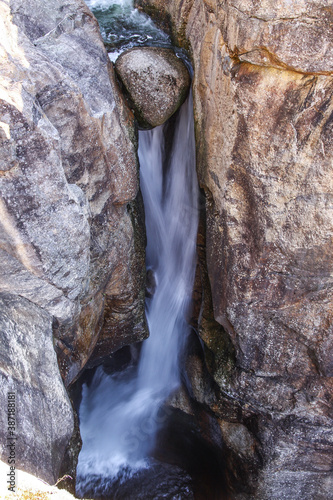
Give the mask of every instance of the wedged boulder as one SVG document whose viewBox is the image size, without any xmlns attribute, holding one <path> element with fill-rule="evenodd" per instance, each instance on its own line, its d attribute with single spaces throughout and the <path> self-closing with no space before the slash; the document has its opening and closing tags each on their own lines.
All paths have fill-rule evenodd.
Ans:
<svg viewBox="0 0 333 500">
<path fill-rule="evenodd" d="M 171 49 L 144 47 L 142 48 L 134 48 L 121 54 L 117 60 L 115 66 L 116 71 L 128 94 L 130 102 L 140 126 L 144 128 L 151 128 L 162 124 L 173 115 L 186 98 L 190 83 L 190 77 L 185 65 L 174 53 Z"/>
</svg>

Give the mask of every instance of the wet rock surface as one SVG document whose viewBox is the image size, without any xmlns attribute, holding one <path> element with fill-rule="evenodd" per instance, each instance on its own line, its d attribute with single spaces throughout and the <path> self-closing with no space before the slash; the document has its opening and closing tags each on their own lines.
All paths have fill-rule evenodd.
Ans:
<svg viewBox="0 0 333 500">
<path fill-rule="evenodd" d="M 146 47 L 142 48 L 134 48 L 121 54 L 117 60 L 115 66 L 116 71 L 128 94 L 137 119 L 140 125 L 145 128 L 151 128 L 162 124 L 171 117 L 184 101 L 187 95 L 190 83 L 190 78 L 185 65 L 174 53 L 171 49 Z"/>
<path fill-rule="evenodd" d="M 193 500 L 195 498 L 192 489 L 192 479 L 187 473 L 177 466 L 155 462 L 149 468 L 140 470 L 132 475 L 126 476 L 126 472 L 117 480 L 108 484 L 104 479 L 102 482 L 100 477 L 91 477 L 91 494 L 97 500 L 110 500 L 114 498 L 121 500 L 149 500 L 160 499 L 171 500 L 177 498 Z M 86 495 L 87 499 L 90 493 L 88 488 Z"/>
<path fill-rule="evenodd" d="M 204 294 L 202 319 L 199 331 L 204 342 L 206 362 L 218 388 L 217 401 L 209 404 L 219 418 L 226 445 L 231 480 L 236 491 L 248 498 L 283 498 L 293 499 L 332 498 L 333 442 L 329 430 L 333 425 L 332 376 L 332 238 L 333 232 L 331 202 L 333 190 L 331 166 L 333 153 L 332 130 L 332 45 L 330 25 L 331 10 L 326 1 L 301 2 L 236 2 L 139 0 L 139 4 L 169 21 L 174 39 L 191 50 L 194 67 L 194 93 L 199 181 L 206 194 L 205 239 L 206 254 L 201 271 Z M 204 400 L 199 384 L 197 393 Z"/>
</svg>

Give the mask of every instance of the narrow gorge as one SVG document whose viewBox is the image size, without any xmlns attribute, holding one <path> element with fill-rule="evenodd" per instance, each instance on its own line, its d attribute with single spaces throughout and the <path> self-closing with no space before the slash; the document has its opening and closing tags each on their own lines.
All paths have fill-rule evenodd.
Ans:
<svg viewBox="0 0 333 500">
<path fill-rule="evenodd" d="M 52 484 L 64 476 L 59 485 L 80 498 L 137 500 L 159 499 L 234 500 L 333 500 L 333 336 L 332 332 L 333 138 L 333 10 L 329 1 L 147 0 L 123 0 L 0 0 L 0 196 L 0 399 L 1 499 L 17 498 L 8 489 L 8 398 L 15 394 L 15 485 L 21 498 L 24 471 Z"/>
</svg>

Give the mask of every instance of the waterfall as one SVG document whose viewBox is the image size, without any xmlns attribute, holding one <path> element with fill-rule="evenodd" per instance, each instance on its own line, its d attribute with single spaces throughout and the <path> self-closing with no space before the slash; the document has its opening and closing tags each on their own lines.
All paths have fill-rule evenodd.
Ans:
<svg viewBox="0 0 333 500">
<path fill-rule="evenodd" d="M 146 302 L 146 313 L 150 336 L 143 344 L 138 365 L 129 367 L 121 373 L 106 375 L 101 367 L 97 369 L 90 385 L 83 385 L 82 401 L 79 411 L 81 433 L 83 442 L 77 469 L 77 495 L 83 495 L 89 491 L 97 494 L 92 485 L 98 476 L 98 493 L 107 489 L 111 481 L 122 481 L 139 469 L 149 467 L 149 454 L 154 445 L 154 438 L 163 421 L 162 405 L 171 393 L 180 385 L 181 377 L 180 358 L 183 352 L 188 332 L 187 318 L 191 301 L 196 261 L 196 240 L 198 221 L 198 190 L 195 169 L 195 153 L 192 102 L 191 95 L 181 108 L 176 121 L 172 146 L 166 150 L 164 125 L 151 130 L 139 132 L 140 183 L 144 201 L 147 235 L 146 265 L 154 282 L 154 290 Z"/>
</svg>

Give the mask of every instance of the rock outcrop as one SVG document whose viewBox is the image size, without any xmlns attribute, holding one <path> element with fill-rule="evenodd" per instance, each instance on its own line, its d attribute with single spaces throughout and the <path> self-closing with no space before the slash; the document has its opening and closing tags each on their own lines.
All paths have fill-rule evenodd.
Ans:
<svg viewBox="0 0 333 500">
<path fill-rule="evenodd" d="M 127 93 L 139 125 L 145 128 L 152 128 L 162 124 L 173 115 L 184 101 L 188 93 L 190 82 L 189 74 L 185 65 L 174 53 L 171 49 L 151 47 L 144 47 L 140 48 L 134 48 L 123 53 L 118 58 L 114 67 Z"/>
<path fill-rule="evenodd" d="M 219 420 L 225 442 L 230 481 L 235 494 L 243 498 L 332 499 L 333 443 L 331 430 L 333 424 L 332 245 L 333 227 L 332 206 L 333 186 L 332 163 L 333 69 L 332 8 L 326 1 L 296 2 L 217 2 L 213 0 L 138 0 L 139 5 L 169 22 L 174 40 L 191 51 L 194 68 L 194 97 L 199 181 L 206 194 L 206 260 L 209 286 L 204 289 L 205 300 L 200 332 L 205 345 L 207 366 L 219 388 L 217 399 L 209 405 Z"/>
<path fill-rule="evenodd" d="M 0 338 L 1 342 L 0 359 L 0 378 L 1 400 L 3 410 L 0 417 L 0 447 L 2 459 L 7 463 L 7 473 L 10 472 L 8 462 L 10 455 L 9 445 L 13 442 L 15 465 L 44 479 L 53 485 L 56 481 L 65 449 L 73 431 L 73 421 L 72 408 L 61 379 L 52 340 L 52 316 L 28 300 L 17 295 L 0 293 Z M 6 475 L 1 479 L 8 487 Z M 7 427 L 14 421 L 14 426 Z M 6 397 L 11 392 L 10 399 Z M 12 417 L 9 421 L 8 416 Z"/>
<path fill-rule="evenodd" d="M 98 24 L 83 1 L 0 0 L 1 41 L 0 80 L 0 244 L 1 266 L 0 281 L 1 303 L 1 408 L 6 409 L 7 388 L 17 393 L 19 409 L 17 436 L 20 449 L 17 454 L 17 465 L 51 482 L 56 480 L 64 450 L 73 429 L 72 409 L 60 380 L 52 351 L 55 345 L 62 377 L 67 386 L 72 382 L 89 359 L 97 360 L 126 343 L 143 339 L 147 333 L 144 312 L 144 228 L 138 187 L 138 171 L 133 116 L 124 103 L 115 83 L 113 69 L 101 40 Z M 1 424 L 1 454 L 6 461 L 6 426 Z"/>
<path fill-rule="evenodd" d="M 75 497 L 68 492 L 51 485 L 22 470 L 18 470 L 17 473 L 19 476 L 19 483 L 15 495 L 11 492 L 8 491 L 6 483 L 6 475 L 8 472 L 8 464 L 0 461 L 0 475 L 1 479 L 0 488 L 0 496 L 2 500 L 25 500 L 29 499 L 42 500 L 74 500 Z"/>
</svg>

